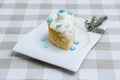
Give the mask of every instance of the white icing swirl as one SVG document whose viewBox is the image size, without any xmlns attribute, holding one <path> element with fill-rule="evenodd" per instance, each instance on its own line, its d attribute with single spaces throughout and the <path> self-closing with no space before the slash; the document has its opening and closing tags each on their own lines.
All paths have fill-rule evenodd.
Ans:
<svg viewBox="0 0 120 80">
<path fill-rule="evenodd" d="M 63 19 L 65 16 L 65 12 L 62 13 L 58 12 L 57 15 L 58 20 L 59 19 Z"/>
<path fill-rule="evenodd" d="M 75 20 L 73 15 L 69 15 L 66 10 L 64 13 L 55 12 L 53 15 L 50 16 L 54 19 L 53 20 L 50 26 L 50 27 L 58 32 L 62 33 L 61 34 L 62 39 L 63 41 L 67 41 L 71 40 L 74 36 L 73 33 L 74 35 L 73 30 L 74 29 L 76 25 L 75 24 Z M 56 25 L 59 23 L 63 25 L 59 28 L 56 28 Z"/>
</svg>

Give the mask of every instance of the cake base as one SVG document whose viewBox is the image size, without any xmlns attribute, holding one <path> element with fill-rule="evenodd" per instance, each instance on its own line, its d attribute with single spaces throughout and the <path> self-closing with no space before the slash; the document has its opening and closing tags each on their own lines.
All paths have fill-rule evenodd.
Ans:
<svg viewBox="0 0 120 80">
<path fill-rule="evenodd" d="M 50 28 L 50 24 L 48 24 L 49 34 L 49 41 L 54 45 L 60 48 L 65 50 L 69 50 L 70 46 L 73 44 L 74 38 L 66 42 L 62 41 L 62 37 L 60 35 L 62 34 L 60 32 L 56 32 L 56 31 Z"/>
</svg>

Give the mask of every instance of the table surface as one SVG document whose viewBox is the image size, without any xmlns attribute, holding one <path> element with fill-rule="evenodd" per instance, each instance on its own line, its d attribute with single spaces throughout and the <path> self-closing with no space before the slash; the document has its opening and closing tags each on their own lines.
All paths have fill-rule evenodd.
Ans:
<svg viewBox="0 0 120 80">
<path fill-rule="evenodd" d="M 9 80 L 26 79 L 30 79 L 37 80 L 35 79 L 44 80 L 44 79 L 51 80 L 120 80 L 120 28 L 120 0 L 68 0 L 0 0 L 0 80 Z M 95 15 L 96 16 L 107 15 L 110 22 L 108 25 L 108 29 L 104 35 L 91 51 L 83 63 L 78 72 L 74 73 L 72 73 L 66 70 L 53 66 L 37 60 L 33 59 L 29 57 L 14 53 L 11 49 L 16 43 L 18 41 L 27 33 L 35 28 L 45 20 L 46 20 L 47 16 L 54 10 L 58 9 L 60 8 L 64 8 L 73 10 L 74 14 L 79 17 L 82 18 L 86 18 L 89 16 Z"/>
</svg>

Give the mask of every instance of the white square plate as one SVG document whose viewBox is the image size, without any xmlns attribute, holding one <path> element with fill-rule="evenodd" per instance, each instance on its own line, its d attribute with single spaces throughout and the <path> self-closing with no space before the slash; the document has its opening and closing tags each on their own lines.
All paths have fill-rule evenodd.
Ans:
<svg viewBox="0 0 120 80">
<path fill-rule="evenodd" d="M 21 54 L 23 54 L 36 59 L 49 63 L 63 68 L 67 69 L 71 71 L 76 72 L 85 58 L 92 47 L 96 44 L 99 39 L 100 39 L 101 35 L 99 34 L 88 32 L 86 30 L 84 24 L 85 20 L 80 18 L 76 18 L 77 20 L 76 38 L 76 40 L 78 40 L 80 41 L 80 43 L 77 47 L 76 45 L 76 50 L 74 51 L 66 51 L 58 48 L 51 44 L 48 39 L 48 30 L 47 23 L 45 22 L 43 23 L 38 27 L 32 31 L 30 32 L 21 40 L 14 46 L 13 51 L 17 52 Z M 41 37 L 45 37 L 46 39 L 46 41 L 41 41 L 40 39 Z M 105 23 L 101 26 L 105 27 L 106 24 Z M 50 46 L 47 48 L 45 48 L 45 45 Z"/>
</svg>

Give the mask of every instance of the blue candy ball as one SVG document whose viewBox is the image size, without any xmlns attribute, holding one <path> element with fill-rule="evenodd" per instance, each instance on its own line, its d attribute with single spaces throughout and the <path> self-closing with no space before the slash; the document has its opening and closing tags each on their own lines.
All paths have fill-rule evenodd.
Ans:
<svg viewBox="0 0 120 80">
<path fill-rule="evenodd" d="M 61 28 L 62 26 L 62 24 L 58 24 L 57 23 L 56 28 Z"/>
<path fill-rule="evenodd" d="M 60 13 L 64 13 L 65 11 L 65 9 L 60 9 L 59 11 Z"/>
<path fill-rule="evenodd" d="M 47 22 L 50 23 L 53 21 L 53 18 L 49 17 L 48 16 Z"/>
<path fill-rule="evenodd" d="M 75 43 L 73 44 L 77 45 L 81 42 L 77 40 L 73 42 Z"/>
<path fill-rule="evenodd" d="M 44 48 L 49 48 L 49 45 L 48 44 L 44 44 Z"/>
<path fill-rule="evenodd" d="M 69 11 L 67 12 L 70 16 L 71 15 L 73 14 L 71 10 L 67 10 Z"/>
<path fill-rule="evenodd" d="M 74 51 L 76 48 L 73 46 L 72 45 L 69 49 L 72 51 Z"/>
</svg>

